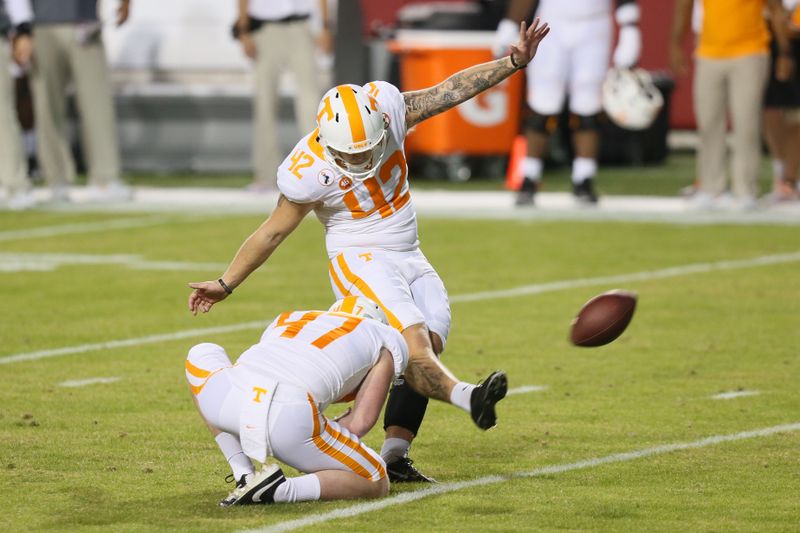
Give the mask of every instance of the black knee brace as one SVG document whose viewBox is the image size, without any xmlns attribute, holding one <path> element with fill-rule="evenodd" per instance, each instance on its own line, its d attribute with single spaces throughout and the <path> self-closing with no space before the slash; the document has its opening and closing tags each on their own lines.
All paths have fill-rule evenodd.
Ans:
<svg viewBox="0 0 800 533">
<path fill-rule="evenodd" d="M 600 123 L 599 114 L 587 115 L 570 114 L 569 121 L 569 126 L 572 131 L 590 131 L 597 130 Z"/>
<path fill-rule="evenodd" d="M 384 417 L 384 430 L 390 426 L 398 426 L 408 430 L 417 435 L 420 426 L 424 417 L 428 403 L 428 399 L 414 391 L 404 380 L 402 384 L 395 384 L 392 388 L 389 394 Z"/>
<path fill-rule="evenodd" d="M 556 129 L 558 122 L 558 117 L 553 115 L 542 115 L 534 111 L 524 118 L 524 128 L 530 130 L 550 135 Z"/>
</svg>

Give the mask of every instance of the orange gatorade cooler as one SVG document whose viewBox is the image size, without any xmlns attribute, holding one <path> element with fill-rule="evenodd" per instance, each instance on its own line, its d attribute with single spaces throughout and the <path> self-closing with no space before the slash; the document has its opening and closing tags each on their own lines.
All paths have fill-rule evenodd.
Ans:
<svg viewBox="0 0 800 533">
<path fill-rule="evenodd" d="M 424 121 L 415 127 L 407 137 L 406 150 L 409 154 L 444 156 L 454 154 L 474 156 L 507 155 L 518 131 L 521 109 L 522 73 L 518 72 L 497 86 L 446 112 Z M 495 32 L 471 31 L 399 30 L 395 40 L 390 43 L 390 50 L 400 56 L 400 89 L 405 92 L 427 88 L 436 85 L 455 73 L 471 66 L 492 60 L 491 45 Z"/>
</svg>

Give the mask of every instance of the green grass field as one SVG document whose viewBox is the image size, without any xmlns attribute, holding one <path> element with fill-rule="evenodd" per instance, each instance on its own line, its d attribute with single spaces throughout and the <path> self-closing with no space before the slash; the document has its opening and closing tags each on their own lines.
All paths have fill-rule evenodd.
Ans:
<svg viewBox="0 0 800 533">
<path fill-rule="evenodd" d="M 257 340 L 260 331 L 255 325 L 224 333 L 202 333 L 207 328 L 269 320 L 287 309 L 328 307 L 331 299 L 320 225 L 309 219 L 235 295 L 205 316 L 193 317 L 186 310 L 187 282 L 215 278 L 260 218 L 251 216 L 202 217 L 28 212 L 0 214 L 0 270 L 4 270 L 0 311 L 0 481 L 3 501 L 0 526 L 5 531 L 231 531 L 279 525 L 294 519 L 318 520 L 303 531 L 796 531 L 799 526 L 800 372 L 800 279 L 798 272 L 798 227 L 633 223 L 421 220 L 422 248 L 444 279 L 452 296 L 453 328 L 444 360 L 461 379 L 478 380 L 497 367 L 508 371 L 512 393 L 499 407 L 499 427 L 482 434 L 465 413 L 444 404 L 433 404 L 411 453 L 417 467 L 441 481 L 440 493 L 422 497 L 423 485 L 393 486 L 386 508 L 358 508 L 362 501 L 222 509 L 215 505 L 232 488 L 223 481 L 229 469 L 193 408 L 182 371 L 187 348 L 200 341 L 215 341 L 235 355 Z M 613 344 L 597 349 L 574 348 L 567 341 L 569 322 L 582 303 L 597 293 L 620 286 L 640 293 L 639 307 L 629 330 Z M 500 298 L 490 293 L 471 301 L 470 294 L 574 280 L 541 293 Z M 64 388 L 63 381 L 118 377 L 114 382 Z M 26 229 L 75 225 L 59 234 L 33 236 Z M 620 283 L 593 282 L 594 277 L 649 273 Z M 102 229 L 107 221 L 139 217 L 144 224 Z M 741 432 L 794 424 L 777 433 L 756 437 Z M 716 401 L 713 394 L 756 390 L 758 394 Z M 623 452 L 638 452 L 604 464 L 580 463 Z M 383 436 L 377 428 L 365 440 L 378 448 Z M 690 448 L 670 451 L 657 446 L 696 442 Z M 728 443 L 701 439 L 736 434 Z M 335 519 L 325 513 L 350 510 L 350 515 Z M 97 344 L 127 339 L 131 342 L 103 347 Z M 472 487 L 453 484 L 478 479 Z"/>
</svg>

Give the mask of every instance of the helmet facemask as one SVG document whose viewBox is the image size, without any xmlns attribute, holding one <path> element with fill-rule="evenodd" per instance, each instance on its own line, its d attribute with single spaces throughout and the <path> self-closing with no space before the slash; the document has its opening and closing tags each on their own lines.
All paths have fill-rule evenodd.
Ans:
<svg viewBox="0 0 800 533">
<path fill-rule="evenodd" d="M 384 115 L 383 120 L 384 126 L 378 138 L 365 147 L 345 146 L 334 146 L 321 135 L 318 142 L 322 145 L 325 160 L 344 174 L 358 181 L 363 181 L 375 172 L 383 159 L 388 143 L 387 131 L 389 126 L 388 118 Z"/>
</svg>

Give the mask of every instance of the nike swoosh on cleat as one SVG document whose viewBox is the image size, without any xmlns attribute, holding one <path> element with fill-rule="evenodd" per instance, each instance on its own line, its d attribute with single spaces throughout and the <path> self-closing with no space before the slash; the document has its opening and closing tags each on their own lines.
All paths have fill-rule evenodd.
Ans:
<svg viewBox="0 0 800 533">
<path fill-rule="evenodd" d="M 268 484 L 264 487 L 255 492 L 252 497 L 252 501 L 255 503 L 261 503 L 261 496 L 273 486 L 277 480 L 277 479 L 272 482 Z"/>
</svg>

